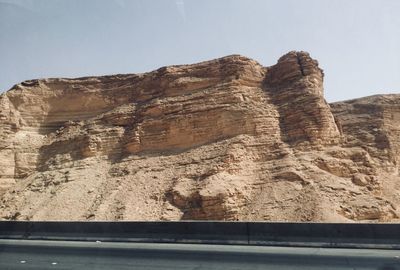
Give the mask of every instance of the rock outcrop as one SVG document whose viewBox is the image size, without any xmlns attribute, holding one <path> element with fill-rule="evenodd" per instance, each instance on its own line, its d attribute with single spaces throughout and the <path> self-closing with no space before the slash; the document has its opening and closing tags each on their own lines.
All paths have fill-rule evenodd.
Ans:
<svg viewBox="0 0 400 270">
<path fill-rule="evenodd" d="M 165 67 L 149 73 L 66 79 L 46 79 L 25 81 L 0 96 L 0 219 L 11 220 L 170 220 L 193 219 L 233 220 L 310 221 L 399 221 L 400 191 L 399 163 L 400 159 L 400 95 L 385 95 L 329 104 L 323 98 L 323 72 L 306 52 L 290 52 L 278 60 L 276 66 L 264 67 L 255 61 L 239 55 L 234 55 L 197 64 Z"/>
</svg>

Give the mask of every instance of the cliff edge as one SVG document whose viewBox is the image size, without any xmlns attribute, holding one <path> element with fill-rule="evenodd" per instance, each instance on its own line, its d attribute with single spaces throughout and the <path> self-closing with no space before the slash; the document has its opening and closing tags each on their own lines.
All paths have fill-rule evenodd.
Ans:
<svg viewBox="0 0 400 270">
<path fill-rule="evenodd" d="M 348 222 L 361 221 L 399 221 L 400 191 L 399 161 L 400 155 L 400 95 L 382 95 L 329 104 L 323 98 L 323 72 L 316 61 L 305 52 L 290 52 L 280 58 L 275 66 L 265 67 L 253 60 L 238 54 L 196 64 L 164 67 L 149 73 L 66 79 L 61 78 L 33 80 L 22 82 L 0 96 L 0 218 L 4 220 L 167 220 L 196 219 L 219 220 Z"/>
</svg>

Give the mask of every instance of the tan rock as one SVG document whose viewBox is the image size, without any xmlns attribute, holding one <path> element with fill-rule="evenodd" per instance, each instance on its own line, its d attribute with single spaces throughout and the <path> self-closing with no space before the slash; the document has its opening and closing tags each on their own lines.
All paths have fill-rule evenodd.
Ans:
<svg viewBox="0 0 400 270">
<path fill-rule="evenodd" d="M 369 181 L 369 177 L 362 174 L 356 173 L 358 174 L 354 174 L 352 178 L 352 182 L 357 185 L 361 186 L 365 186 L 368 185 Z"/>
<path fill-rule="evenodd" d="M 231 220 L 313 221 L 347 222 L 358 221 L 398 221 L 400 200 L 399 156 L 400 152 L 400 95 L 375 96 L 349 101 L 327 104 L 323 97 L 323 73 L 317 62 L 304 52 L 290 52 L 278 60 L 276 66 L 264 67 L 255 61 L 239 55 L 235 55 L 191 65 L 165 67 L 149 73 L 66 79 L 47 79 L 27 81 L 17 85 L 0 97 L 0 218 L 8 220 L 160 220 L 198 219 Z"/>
</svg>

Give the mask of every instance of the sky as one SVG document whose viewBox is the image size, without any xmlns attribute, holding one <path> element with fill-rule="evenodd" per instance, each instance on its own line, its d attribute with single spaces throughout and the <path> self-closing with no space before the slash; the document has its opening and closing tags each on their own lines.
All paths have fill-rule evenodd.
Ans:
<svg viewBox="0 0 400 270">
<path fill-rule="evenodd" d="M 76 77 L 124 73 L 140 73 L 150 71 L 166 65 L 194 63 L 217 58 L 232 54 L 240 54 L 251 58 L 266 66 L 274 65 L 279 57 L 292 50 L 309 52 L 312 57 L 318 60 L 325 73 L 325 98 L 330 102 L 383 93 L 400 93 L 400 1 L 395 0 L 196 0 L 0 0 L 0 92 L 8 90 L 15 84 L 28 79 L 55 77 Z"/>
</svg>

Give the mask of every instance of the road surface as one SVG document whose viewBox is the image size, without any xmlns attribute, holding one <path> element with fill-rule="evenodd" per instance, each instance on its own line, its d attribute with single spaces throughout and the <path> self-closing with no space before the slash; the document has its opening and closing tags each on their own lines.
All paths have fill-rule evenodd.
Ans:
<svg viewBox="0 0 400 270">
<path fill-rule="evenodd" d="M 175 269 L 179 270 L 190 269 L 236 269 L 240 270 L 251 269 L 367 269 L 392 270 L 400 269 L 400 250 L 348 249 L 300 248 L 255 246 L 188 244 L 123 243 L 107 242 L 81 242 L 59 241 L 21 240 L 10 240 L 0 239 L 0 269 L 38 269 L 42 270 L 49 269 L 108 269 L 144 269 L 148 270 Z"/>
</svg>

